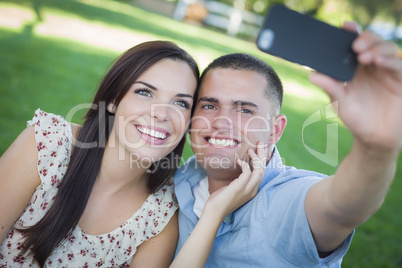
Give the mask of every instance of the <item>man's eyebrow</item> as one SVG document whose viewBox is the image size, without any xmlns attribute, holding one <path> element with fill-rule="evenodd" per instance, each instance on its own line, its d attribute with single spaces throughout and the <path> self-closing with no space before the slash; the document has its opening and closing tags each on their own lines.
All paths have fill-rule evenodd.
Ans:
<svg viewBox="0 0 402 268">
<path fill-rule="evenodd" d="M 157 91 L 158 89 L 154 86 L 146 82 L 141 81 L 137 81 L 133 83 L 139 83 L 144 85 L 152 89 L 153 90 Z M 193 96 L 189 94 L 181 93 L 176 94 L 177 97 L 182 97 L 193 98 Z"/>
<path fill-rule="evenodd" d="M 239 100 L 235 101 L 233 101 L 233 105 L 236 106 L 249 106 L 254 107 L 258 109 L 259 108 L 258 105 L 252 102 L 245 101 Z"/>
<path fill-rule="evenodd" d="M 205 102 L 215 103 L 219 103 L 219 100 L 215 98 L 211 97 L 200 97 L 198 100 L 198 102 L 204 101 Z"/>
</svg>

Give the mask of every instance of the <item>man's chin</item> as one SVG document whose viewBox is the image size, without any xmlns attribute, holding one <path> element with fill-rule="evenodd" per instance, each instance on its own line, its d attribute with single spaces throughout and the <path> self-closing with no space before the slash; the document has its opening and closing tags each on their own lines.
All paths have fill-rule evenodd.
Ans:
<svg viewBox="0 0 402 268">
<path fill-rule="evenodd" d="M 235 170 L 239 168 L 239 167 L 236 163 L 236 159 L 232 158 L 218 157 L 206 157 L 202 158 L 197 158 L 199 164 L 205 169 L 216 169 Z"/>
</svg>

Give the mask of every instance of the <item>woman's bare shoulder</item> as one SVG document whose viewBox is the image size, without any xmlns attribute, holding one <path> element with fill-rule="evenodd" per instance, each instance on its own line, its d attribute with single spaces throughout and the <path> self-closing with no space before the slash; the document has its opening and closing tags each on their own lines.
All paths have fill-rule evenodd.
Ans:
<svg viewBox="0 0 402 268">
<path fill-rule="evenodd" d="M 72 134 L 75 139 L 79 137 L 78 136 L 82 128 L 82 125 L 74 123 L 72 123 L 70 122 L 71 127 L 72 131 Z"/>
</svg>

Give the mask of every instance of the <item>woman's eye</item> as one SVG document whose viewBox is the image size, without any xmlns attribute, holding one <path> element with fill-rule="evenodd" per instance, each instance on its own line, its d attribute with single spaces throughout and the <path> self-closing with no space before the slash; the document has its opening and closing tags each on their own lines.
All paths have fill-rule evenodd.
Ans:
<svg viewBox="0 0 402 268">
<path fill-rule="evenodd" d="M 202 108 L 205 109 L 209 110 L 214 109 L 216 108 L 212 105 L 208 104 L 207 105 L 203 105 Z"/>
<path fill-rule="evenodd" d="M 135 93 L 140 95 L 149 97 L 153 95 L 152 94 L 150 90 L 146 89 L 137 89 L 139 90 L 135 90 Z"/>
<path fill-rule="evenodd" d="M 190 108 L 190 104 L 186 101 L 182 100 L 178 100 L 173 103 L 176 104 L 184 108 L 188 109 Z"/>
</svg>

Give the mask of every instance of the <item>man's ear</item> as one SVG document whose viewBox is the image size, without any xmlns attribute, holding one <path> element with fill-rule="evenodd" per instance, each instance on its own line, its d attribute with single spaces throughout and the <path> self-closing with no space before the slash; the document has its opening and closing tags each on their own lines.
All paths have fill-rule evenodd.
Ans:
<svg viewBox="0 0 402 268">
<path fill-rule="evenodd" d="M 281 114 L 281 115 L 276 116 L 274 120 L 273 121 L 271 134 L 270 135 L 268 144 L 271 145 L 273 145 L 277 143 L 280 139 L 283 133 L 287 123 L 287 119 L 285 115 Z"/>
</svg>

